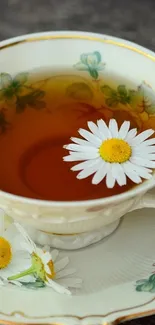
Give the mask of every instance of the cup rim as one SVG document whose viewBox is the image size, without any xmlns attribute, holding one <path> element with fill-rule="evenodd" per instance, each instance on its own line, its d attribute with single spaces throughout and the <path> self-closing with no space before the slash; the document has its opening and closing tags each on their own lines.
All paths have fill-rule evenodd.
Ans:
<svg viewBox="0 0 155 325">
<path fill-rule="evenodd" d="M 38 41 L 60 39 L 76 39 L 96 41 L 112 44 L 116 46 L 122 47 L 135 52 L 146 57 L 146 58 L 151 60 L 155 62 L 155 53 L 148 49 L 133 42 L 128 41 L 121 38 L 116 37 L 105 34 L 93 33 L 89 32 L 77 31 L 68 31 L 52 31 L 33 33 L 23 35 L 7 39 L 0 42 L 0 50 L 13 46 L 19 45 L 20 44 Z M 78 206 L 78 208 L 82 207 L 103 205 L 107 205 L 120 202 L 132 198 L 136 196 L 144 193 L 155 186 L 155 173 L 149 181 L 145 181 L 141 184 L 139 184 L 130 190 L 118 195 L 114 195 L 110 197 L 89 200 L 73 201 L 56 201 L 35 199 L 23 197 L 0 190 L 0 195 L 7 199 L 33 205 L 43 206 L 50 207 L 59 207 L 63 208 L 68 207 L 72 208 Z"/>
</svg>

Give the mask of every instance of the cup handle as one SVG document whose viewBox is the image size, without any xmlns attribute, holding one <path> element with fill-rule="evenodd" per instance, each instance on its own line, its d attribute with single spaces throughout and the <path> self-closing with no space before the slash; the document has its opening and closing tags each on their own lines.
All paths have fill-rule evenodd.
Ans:
<svg viewBox="0 0 155 325">
<path fill-rule="evenodd" d="M 141 208 L 155 208 L 155 195 L 153 194 L 148 193 L 144 195 L 141 199 L 140 205 L 141 203 Z"/>
<path fill-rule="evenodd" d="M 141 200 L 137 200 L 139 201 L 135 203 L 130 210 L 131 211 L 138 210 L 136 209 L 149 208 L 155 208 L 155 192 L 154 194 L 148 193 L 146 194 L 145 194 L 139 199 Z"/>
</svg>

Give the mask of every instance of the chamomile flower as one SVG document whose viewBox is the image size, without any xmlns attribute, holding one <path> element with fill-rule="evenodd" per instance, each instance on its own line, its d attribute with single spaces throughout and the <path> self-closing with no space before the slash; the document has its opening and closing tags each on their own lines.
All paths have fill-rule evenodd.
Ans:
<svg viewBox="0 0 155 325">
<path fill-rule="evenodd" d="M 72 278 L 72 277 L 66 278 L 75 273 L 75 269 L 65 269 L 69 262 L 69 258 L 67 257 L 61 259 L 61 260 L 57 261 L 58 254 L 59 254 L 57 250 L 53 250 L 52 252 L 48 252 L 46 248 L 44 249 L 38 248 L 28 235 L 21 225 L 15 224 L 17 228 L 25 239 L 26 243 L 23 244 L 23 248 L 27 250 L 31 257 L 31 266 L 27 270 L 9 278 L 9 280 L 19 280 L 20 278 L 31 274 L 37 279 L 41 280 L 48 286 L 52 288 L 56 291 L 60 293 L 67 294 L 71 294 L 69 287 L 78 288 L 81 286 L 81 279 Z"/>
<path fill-rule="evenodd" d="M 149 129 L 137 135 L 137 129 L 130 129 L 130 121 L 125 121 L 118 130 L 117 120 L 111 119 L 109 122 L 109 128 L 101 118 L 96 124 L 93 122 L 88 122 L 88 127 L 90 131 L 83 129 L 79 129 L 79 135 L 85 139 L 72 137 L 71 140 L 74 142 L 63 147 L 69 151 L 69 155 L 64 157 L 63 160 L 69 162 L 84 161 L 70 168 L 74 171 L 80 171 L 77 176 L 78 179 L 84 179 L 93 174 L 92 180 L 92 184 L 99 184 L 106 177 L 106 186 L 109 188 L 113 188 L 116 182 L 120 186 L 127 184 L 127 177 L 135 183 L 138 184 L 142 182 L 142 179 L 150 179 L 152 171 L 155 167 L 155 138 L 147 139 L 154 134 L 154 130 Z"/>
<path fill-rule="evenodd" d="M 21 248 L 25 241 L 25 240 L 21 234 L 17 229 L 13 223 L 9 225 L 7 229 L 5 229 L 4 215 L 5 214 L 1 213 L 0 218 L 0 285 L 7 283 L 9 277 L 15 275 L 13 274 L 18 274 L 23 270 L 27 269 L 30 266 L 31 260 L 29 255 L 28 252 Z M 23 282 L 32 282 L 35 280 L 32 276 L 28 276 L 20 279 Z M 16 281 L 9 281 L 20 286 L 20 282 Z"/>
</svg>

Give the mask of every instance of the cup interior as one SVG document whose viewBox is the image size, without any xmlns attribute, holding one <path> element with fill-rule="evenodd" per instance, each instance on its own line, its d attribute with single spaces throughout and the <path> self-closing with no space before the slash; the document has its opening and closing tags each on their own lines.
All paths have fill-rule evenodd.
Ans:
<svg viewBox="0 0 155 325">
<path fill-rule="evenodd" d="M 119 127 L 126 120 L 130 120 L 131 128 L 137 128 L 139 132 L 149 128 L 155 129 L 155 81 L 153 71 L 155 63 L 155 57 L 147 52 L 143 51 L 137 46 L 131 46 L 128 42 L 102 36 L 93 36 L 82 33 L 69 34 L 59 33 L 55 34 L 51 33 L 34 37 L 19 38 L 17 42 L 11 42 L 1 46 L 0 55 L 0 147 L 2 154 L 0 168 L 1 189 L 6 192 L 12 193 L 12 186 L 16 184 L 15 189 L 17 193 L 22 183 L 23 189 L 23 196 L 35 198 L 34 192 L 38 191 L 38 198 L 42 199 L 41 184 L 39 180 L 41 176 L 40 170 L 38 170 L 37 182 L 34 189 L 34 184 L 23 183 L 23 179 L 19 170 L 19 162 L 28 163 L 28 158 L 24 155 L 27 151 L 32 158 L 35 150 L 41 153 L 40 160 L 45 153 L 42 149 L 43 139 L 50 139 L 52 126 L 52 137 L 57 138 L 62 147 L 69 138 L 74 135 L 72 131 L 86 124 L 87 118 L 95 122 L 101 117 L 108 123 L 111 118 L 118 120 Z M 84 122 L 79 117 L 82 111 L 86 116 Z M 50 161 L 46 168 L 50 170 Z M 68 128 L 63 128 L 66 122 Z M 50 146 L 47 140 L 47 148 Z M 38 148 L 38 140 L 41 144 Z M 62 186 L 62 191 L 66 190 Z M 73 106 L 74 110 L 69 109 Z"/>
</svg>

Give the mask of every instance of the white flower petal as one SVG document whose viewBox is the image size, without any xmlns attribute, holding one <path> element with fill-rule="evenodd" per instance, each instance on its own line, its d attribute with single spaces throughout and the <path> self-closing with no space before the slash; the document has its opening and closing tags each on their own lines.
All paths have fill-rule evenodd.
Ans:
<svg viewBox="0 0 155 325">
<path fill-rule="evenodd" d="M 78 179 L 83 179 L 88 177 L 93 174 L 99 169 L 101 168 L 103 163 L 102 159 L 97 161 L 96 159 L 96 164 L 95 164 L 92 166 L 81 171 L 77 176 Z"/>
<path fill-rule="evenodd" d="M 130 169 L 130 164 L 127 163 L 129 162 L 124 162 L 126 163 L 122 164 L 122 166 L 127 177 L 135 183 L 138 184 L 142 182 L 142 179 L 138 176 L 136 172 Z"/>
<path fill-rule="evenodd" d="M 19 281 L 12 280 L 8 282 L 11 283 L 19 287 L 23 286 L 22 285 Z"/>
<path fill-rule="evenodd" d="M 144 152 L 143 151 L 139 152 L 137 154 L 135 153 L 136 154 L 132 156 L 136 158 L 137 157 L 143 158 L 149 160 L 155 160 L 155 153 L 145 153 L 145 150 Z"/>
<path fill-rule="evenodd" d="M 140 146 L 144 146 L 147 147 L 145 146 L 155 145 L 155 138 L 150 138 L 152 139 L 145 140 L 142 144 L 141 142 Z"/>
<path fill-rule="evenodd" d="M 97 185 L 98 184 L 103 180 L 107 173 L 109 169 L 111 164 L 109 163 L 107 163 L 103 161 L 102 166 L 100 168 L 93 177 L 92 181 L 92 185 L 93 184 Z"/>
<path fill-rule="evenodd" d="M 44 264 L 48 264 L 52 259 L 51 254 L 48 252 L 45 253 L 44 252 L 41 258 Z"/>
<path fill-rule="evenodd" d="M 139 134 L 131 141 L 131 145 L 133 146 L 138 145 L 148 138 L 152 135 L 153 135 L 155 131 L 151 129 L 147 130 Z"/>
<path fill-rule="evenodd" d="M 0 217 L 0 237 L 3 237 L 4 235 L 5 228 L 4 223 L 4 213 L 2 213 Z"/>
<path fill-rule="evenodd" d="M 109 129 L 111 133 L 111 135 L 113 138 L 117 138 L 118 136 L 118 125 L 115 119 L 110 119 L 109 124 Z"/>
<path fill-rule="evenodd" d="M 28 245 L 29 244 L 31 248 L 32 246 L 34 253 L 36 250 L 36 246 L 35 244 L 31 239 L 28 234 L 22 226 L 18 223 L 14 223 L 15 226 L 21 234 L 26 241 Z"/>
<path fill-rule="evenodd" d="M 137 129 L 135 128 L 133 129 L 132 129 L 129 131 L 124 139 L 126 141 L 130 144 L 130 142 L 134 137 L 135 139 L 135 137 L 137 134 Z"/>
<path fill-rule="evenodd" d="M 132 148 L 132 153 L 133 155 L 137 154 L 141 154 L 142 153 L 146 155 L 150 153 L 155 153 L 155 146 L 144 146 L 144 143 L 143 143 L 140 145 L 136 146 Z"/>
<path fill-rule="evenodd" d="M 77 171 L 90 168 L 99 163 L 99 162 L 103 162 L 102 158 L 100 157 L 97 158 L 92 160 L 85 161 L 76 165 L 71 168 L 72 171 Z"/>
<path fill-rule="evenodd" d="M 74 278 L 67 278 L 69 279 L 65 278 L 67 279 L 61 279 L 59 280 L 59 284 L 60 284 L 67 288 L 81 288 L 82 284 L 82 280 L 77 278 L 78 279 Z"/>
<path fill-rule="evenodd" d="M 78 131 L 80 135 L 90 142 L 91 143 L 96 145 L 99 146 L 101 145 L 102 141 L 101 139 L 94 135 L 90 132 L 84 129 L 79 129 Z"/>
<path fill-rule="evenodd" d="M 49 245 L 44 245 L 42 248 L 43 251 L 46 252 L 50 252 L 51 249 Z"/>
<path fill-rule="evenodd" d="M 115 179 L 112 174 L 112 170 L 111 169 L 107 172 L 106 177 L 106 184 L 108 188 L 113 188 L 115 184 Z"/>
<path fill-rule="evenodd" d="M 62 270 L 57 273 L 56 274 L 56 279 L 59 279 L 69 275 L 72 275 L 76 273 L 76 269 L 64 269 L 66 270 Z"/>
<path fill-rule="evenodd" d="M 88 146 L 84 146 L 75 144 L 68 144 L 70 145 L 65 145 L 64 148 L 68 150 L 70 150 L 76 152 L 90 152 L 94 153 L 98 152 L 98 148 L 96 148 L 92 146 L 93 147 Z"/>
<path fill-rule="evenodd" d="M 14 240 L 17 236 L 21 238 L 23 238 L 15 226 L 13 222 L 12 224 L 8 226 L 8 227 L 5 231 L 5 237 L 9 242 L 13 242 L 11 241 Z"/>
<path fill-rule="evenodd" d="M 99 130 L 101 134 L 101 137 L 102 141 L 108 139 L 112 138 L 111 132 L 110 131 L 105 122 L 101 119 L 97 121 L 97 123 Z"/>
<path fill-rule="evenodd" d="M 130 126 L 130 122 L 128 121 L 124 121 L 120 128 L 119 132 L 118 133 L 118 138 L 121 139 L 125 139 L 128 133 Z"/>
<path fill-rule="evenodd" d="M 131 157 L 130 160 L 133 164 L 140 166 L 149 168 L 153 168 L 154 170 L 155 166 L 155 161 L 150 161 L 150 160 L 139 157 Z"/>
<path fill-rule="evenodd" d="M 152 176 L 151 172 L 153 171 L 145 167 L 139 166 L 134 164 L 129 161 L 128 160 L 128 165 L 131 171 L 135 171 L 137 174 L 139 176 L 145 179 L 150 179 Z"/>
<path fill-rule="evenodd" d="M 61 270 L 65 268 L 68 264 L 69 262 L 69 258 L 68 257 L 64 257 L 64 258 L 57 262 L 55 262 L 55 269 L 56 273 Z"/>
<path fill-rule="evenodd" d="M 51 275 L 52 273 L 50 267 L 46 264 L 44 264 L 44 269 L 46 273 L 47 274 Z"/>
<path fill-rule="evenodd" d="M 96 136 L 102 139 L 101 136 L 100 130 L 99 129 L 97 125 L 93 122 L 89 121 L 88 124 L 88 126 L 91 132 Z"/>
<path fill-rule="evenodd" d="M 113 163 L 115 164 L 112 164 L 112 172 L 113 176 L 117 182 L 119 186 L 121 186 L 126 185 L 127 179 L 126 181 L 126 176 L 123 169 L 121 164 L 117 163 Z"/>
<path fill-rule="evenodd" d="M 66 294 L 71 295 L 71 292 L 64 287 L 60 285 L 54 281 L 50 279 L 49 278 L 47 283 L 46 281 L 46 285 L 51 287 L 52 288 L 57 292 L 62 294 Z"/>
<path fill-rule="evenodd" d="M 88 146 L 92 147 L 92 146 L 96 148 L 97 146 L 98 148 L 98 145 L 94 145 L 94 144 L 89 142 L 89 141 L 74 137 L 69 138 L 75 143 L 83 146 Z"/>
<path fill-rule="evenodd" d="M 55 249 L 56 250 L 52 250 L 51 254 L 52 258 L 52 261 L 55 262 L 59 254 L 59 251 Z"/>
<path fill-rule="evenodd" d="M 99 157 L 99 153 L 98 152 L 94 153 L 88 152 L 89 153 L 85 152 L 87 153 L 70 153 L 70 155 L 63 157 L 63 160 L 66 161 L 71 161 L 71 162 L 84 160 L 91 159 L 95 159 Z"/>
<path fill-rule="evenodd" d="M 22 242 L 21 241 L 20 246 L 22 250 L 26 250 L 26 251 L 30 253 L 28 254 L 32 254 L 34 251 L 32 246 L 26 242 Z"/>
<path fill-rule="evenodd" d="M 12 248 L 12 250 L 13 254 L 14 252 L 23 250 L 22 247 L 23 244 L 24 246 L 24 243 L 27 244 L 25 241 L 25 240 L 19 232 L 13 239 L 10 239 L 11 244 Z M 5 238 L 7 238 L 6 236 Z"/>
</svg>

